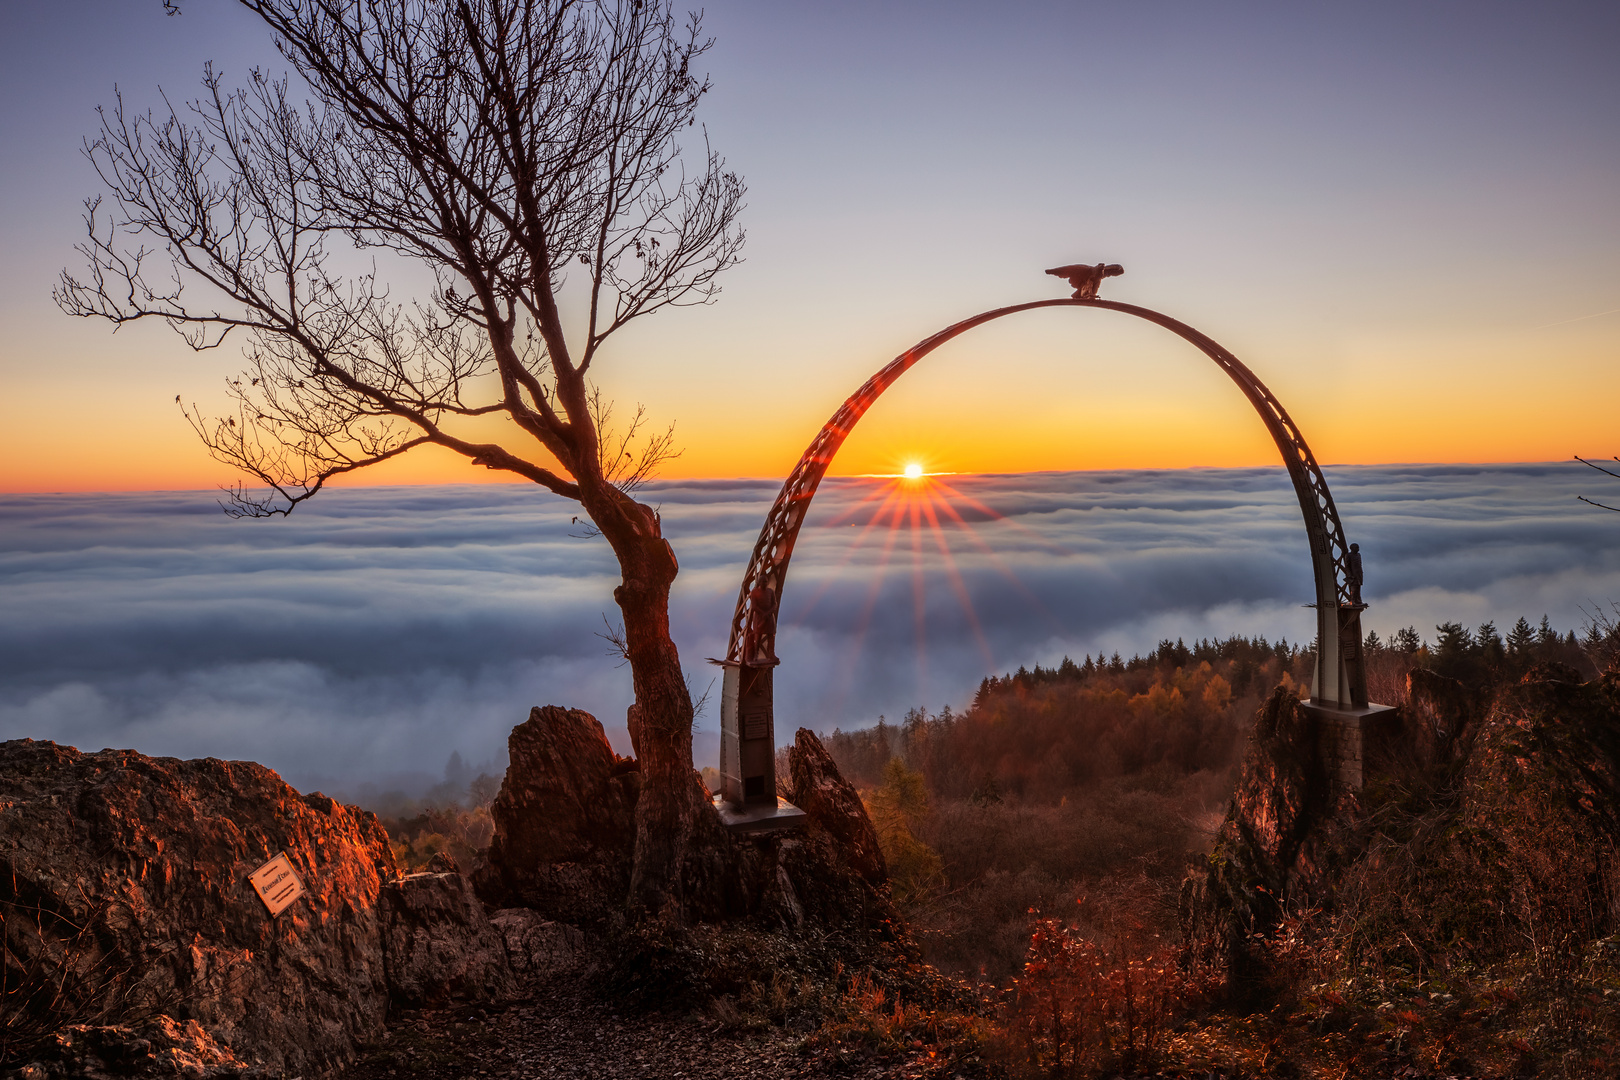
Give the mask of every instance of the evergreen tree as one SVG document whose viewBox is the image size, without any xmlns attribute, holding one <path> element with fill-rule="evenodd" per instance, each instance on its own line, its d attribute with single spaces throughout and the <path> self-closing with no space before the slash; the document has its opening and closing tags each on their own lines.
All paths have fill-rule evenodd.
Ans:
<svg viewBox="0 0 1620 1080">
<path fill-rule="evenodd" d="M 1394 651 L 1409 655 L 1418 651 L 1422 646 L 1421 639 L 1414 627 L 1409 626 L 1397 632 L 1391 640 L 1390 646 Z"/>
<path fill-rule="evenodd" d="M 1538 644 L 1544 647 L 1555 646 L 1559 641 L 1559 635 L 1550 625 L 1549 617 L 1544 614 L 1540 622 L 1537 632 Z"/>
<path fill-rule="evenodd" d="M 1506 659 L 1506 651 L 1504 642 L 1492 621 L 1486 621 L 1480 625 L 1475 635 L 1475 641 L 1480 657 L 1490 671 L 1496 671 L 1503 667 Z"/>
</svg>

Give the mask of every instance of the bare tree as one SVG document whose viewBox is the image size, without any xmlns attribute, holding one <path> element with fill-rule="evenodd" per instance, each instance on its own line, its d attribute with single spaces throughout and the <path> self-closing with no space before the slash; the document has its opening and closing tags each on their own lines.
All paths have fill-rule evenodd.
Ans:
<svg viewBox="0 0 1620 1080">
<path fill-rule="evenodd" d="M 235 489 L 228 510 L 249 517 L 288 513 L 332 478 L 434 444 L 578 502 L 619 559 L 623 580 L 615 590 L 636 697 L 628 722 L 643 774 L 630 902 L 640 911 L 680 914 L 678 869 L 702 795 L 691 766 L 692 705 L 668 623 L 668 593 L 679 568 L 655 511 L 630 493 L 672 449 L 669 432 L 645 438 L 641 409 L 615 436 L 590 374 L 608 338 L 638 316 L 714 297 L 716 276 L 738 260 L 743 183 L 709 147 L 693 116 L 708 85 L 691 67 L 710 46 L 695 15 L 680 25 L 662 0 L 238 0 L 265 21 L 296 77 L 273 78 L 258 69 L 236 90 L 208 66 L 201 96 L 183 107 L 134 113 L 119 97 L 86 149 L 110 195 L 87 202 L 87 271 L 62 276 L 56 300 L 68 313 L 123 322 L 165 320 L 199 351 L 241 338 L 247 370 L 228 381 L 229 415 L 211 420 L 192 406 L 182 411 L 215 456 L 257 479 L 265 490 Z M 434 285 L 409 303 L 394 300 L 376 258 L 427 268 Z M 492 441 L 485 416 L 510 421 Z"/>
<path fill-rule="evenodd" d="M 1619 473 L 1575 455 L 1576 460 L 1612 477 L 1620 479 Z M 1582 496 L 1576 496 L 1579 500 L 1604 509 L 1613 511 L 1620 512 L 1620 507 L 1611 506 Z M 1615 461 L 1620 462 L 1620 457 L 1615 457 Z"/>
</svg>

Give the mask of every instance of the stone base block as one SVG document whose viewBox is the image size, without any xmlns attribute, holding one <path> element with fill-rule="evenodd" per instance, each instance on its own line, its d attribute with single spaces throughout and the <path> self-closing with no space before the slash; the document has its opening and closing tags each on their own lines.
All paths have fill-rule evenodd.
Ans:
<svg viewBox="0 0 1620 1080">
<path fill-rule="evenodd" d="M 762 833 L 778 831 L 798 827 L 806 818 L 805 812 L 778 795 L 775 807 L 768 804 L 750 804 L 739 806 L 727 801 L 723 796 L 718 794 L 713 797 L 713 803 L 723 825 L 734 833 Z"/>
<path fill-rule="evenodd" d="M 1339 790 L 1360 791 L 1364 782 L 1364 764 L 1375 741 L 1394 718 L 1395 707 L 1373 704 L 1357 709 L 1345 709 L 1304 700 L 1300 703 L 1303 710 L 1318 720 L 1319 752 L 1330 780 Z"/>
</svg>

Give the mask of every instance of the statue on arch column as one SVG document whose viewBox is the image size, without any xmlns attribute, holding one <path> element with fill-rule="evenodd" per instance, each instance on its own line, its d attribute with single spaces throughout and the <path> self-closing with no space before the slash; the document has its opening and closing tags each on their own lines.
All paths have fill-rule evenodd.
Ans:
<svg viewBox="0 0 1620 1080">
<path fill-rule="evenodd" d="M 1352 604 L 1362 604 L 1362 590 L 1364 579 L 1362 559 L 1359 549 L 1359 544 L 1351 543 L 1346 559 L 1346 577 Z"/>
</svg>

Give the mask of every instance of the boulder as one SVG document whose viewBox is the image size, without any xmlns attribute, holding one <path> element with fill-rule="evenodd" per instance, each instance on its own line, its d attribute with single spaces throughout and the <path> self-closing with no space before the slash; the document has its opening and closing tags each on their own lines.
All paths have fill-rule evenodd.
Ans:
<svg viewBox="0 0 1620 1080">
<path fill-rule="evenodd" d="M 440 1006 L 453 1001 L 481 1001 L 498 999 L 510 991 L 512 979 L 503 937 L 491 923 L 467 879 L 454 872 L 410 874 L 384 884 L 379 895 L 387 980 L 393 1004 L 404 1007 Z"/>
<path fill-rule="evenodd" d="M 832 758 L 815 734 L 801 727 L 789 752 L 793 802 L 806 813 L 809 820 L 832 837 L 848 864 L 871 886 L 878 889 L 888 882 L 887 868 L 876 831 L 855 788 L 843 778 Z"/>
<path fill-rule="evenodd" d="M 382 880 L 395 869 L 386 835 L 372 815 L 319 795 L 302 796 L 267 768 L 253 763 L 147 757 L 124 749 L 89 754 L 47 742 L 20 740 L 0 744 L 0 901 L 10 913 L 37 912 L 27 932 L 14 917 L 7 920 L 9 974 L 62 972 L 74 989 L 50 1019 L 58 1023 L 119 1013 L 193 1020 L 242 1060 L 292 1074 L 324 1070 L 349 1059 L 358 1045 L 381 1036 L 388 998 L 377 905 Z M 308 892 L 274 918 L 246 878 L 277 853 L 285 853 Z"/>
<path fill-rule="evenodd" d="M 634 809 L 641 785 L 635 761 L 615 755 L 600 723 L 587 712 L 550 706 L 534 708 L 526 722 L 514 728 L 509 738 L 509 767 L 491 809 L 495 829 L 486 860 L 473 873 L 477 895 L 494 908 L 529 907 L 551 919 L 581 926 L 598 926 L 610 921 L 623 904 L 628 888 L 635 833 Z"/>
<path fill-rule="evenodd" d="M 482 999 L 506 986 L 505 946 L 460 874 L 422 874 L 391 885 L 397 873 L 387 835 L 374 815 L 318 794 L 302 795 L 257 763 L 147 757 L 126 749 L 86 753 L 47 742 L 0 742 L 0 891 L 6 988 L 15 991 L 0 1039 L 0 1069 L 39 1057 L 38 1068 L 88 1076 L 103 1067 L 154 1070 L 163 1075 L 225 1075 L 238 1066 L 272 1075 L 315 1075 L 339 1067 L 382 1034 L 389 1001 Z M 284 853 L 307 892 L 273 917 L 247 879 L 252 870 Z"/>
<path fill-rule="evenodd" d="M 578 971 L 590 962 L 586 938 L 578 928 L 546 919 L 534 911 L 523 908 L 497 910 L 490 918 L 491 923 L 504 942 L 509 963 L 514 974 L 520 977 L 541 980 Z"/>
</svg>

